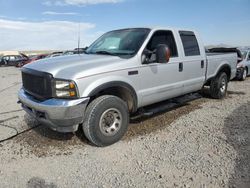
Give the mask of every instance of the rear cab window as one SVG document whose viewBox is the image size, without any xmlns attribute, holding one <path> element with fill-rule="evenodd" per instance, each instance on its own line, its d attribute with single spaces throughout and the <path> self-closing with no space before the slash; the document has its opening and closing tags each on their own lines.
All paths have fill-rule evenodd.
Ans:
<svg viewBox="0 0 250 188">
<path fill-rule="evenodd" d="M 196 37 L 194 33 L 195 32 L 189 31 L 179 31 L 179 32 L 183 46 L 184 50 L 185 56 L 199 56 L 201 55 L 198 42 Z"/>
</svg>

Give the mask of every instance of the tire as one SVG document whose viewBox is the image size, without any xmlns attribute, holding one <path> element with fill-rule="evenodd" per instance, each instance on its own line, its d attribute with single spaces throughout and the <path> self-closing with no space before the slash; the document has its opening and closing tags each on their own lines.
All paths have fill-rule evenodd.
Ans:
<svg viewBox="0 0 250 188">
<path fill-rule="evenodd" d="M 244 81 L 246 78 L 248 73 L 246 68 L 244 68 L 241 75 L 239 80 L 242 81 Z"/>
<path fill-rule="evenodd" d="M 211 80 L 210 89 L 210 93 L 211 97 L 217 99 L 221 99 L 225 97 L 226 95 L 228 85 L 228 81 L 227 74 L 224 72 L 222 72 L 218 74 L 215 78 Z"/>
<path fill-rule="evenodd" d="M 104 95 L 97 98 L 90 103 L 86 109 L 85 116 L 83 124 L 83 130 L 86 137 L 91 143 L 97 146 L 102 147 L 111 145 L 115 143 L 121 139 L 124 135 L 126 133 L 129 121 L 129 114 L 127 105 L 124 101 L 119 98 L 115 96 L 108 95 Z"/>
<path fill-rule="evenodd" d="M 19 63 L 15 66 L 18 67 L 22 67 L 23 65 L 23 63 Z"/>
</svg>

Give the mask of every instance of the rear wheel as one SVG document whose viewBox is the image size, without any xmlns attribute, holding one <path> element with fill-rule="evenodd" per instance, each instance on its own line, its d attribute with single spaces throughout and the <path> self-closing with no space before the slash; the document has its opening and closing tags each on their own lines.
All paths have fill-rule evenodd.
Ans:
<svg viewBox="0 0 250 188">
<path fill-rule="evenodd" d="M 107 95 L 99 97 L 91 102 L 87 108 L 85 115 L 85 119 L 83 123 L 83 130 L 85 135 L 90 142 L 97 146 L 101 147 L 110 145 L 120 140 L 123 136 L 126 133 L 129 121 L 129 117 L 128 108 L 125 102 L 119 98 L 115 96 Z"/>
<path fill-rule="evenodd" d="M 211 80 L 210 89 L 210 93 L 211 97 L 217 99 L 221 99 L 225 97 L 226 95 L 228 84 L 228 78 L 226 73 L 224 72 L 222 72 L 218 74 L 215 78 Z"/>
</svg>

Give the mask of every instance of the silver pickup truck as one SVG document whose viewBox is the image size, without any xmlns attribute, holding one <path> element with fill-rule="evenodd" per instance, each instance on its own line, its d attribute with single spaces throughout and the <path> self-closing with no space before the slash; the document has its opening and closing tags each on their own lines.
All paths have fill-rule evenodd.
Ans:
<svg viewBox="0 0 250 188">
<path fill-rule="evenodd" d="M 85 54 L 44 59 L 22 67 L 22 77 L 23 85 L 18 94 L 19 101 L 25 111 L 34 117 L 40 122 L 59 132 L 75 132 L 80 126 L 89 141 L 98 146 L 108 146 L 120 140 L 125 133 L 129 123 L 129 116 L 142 107 L 165 100 L 200 90 L 206 85 L 210 86 L 211 98 L 222 99 L 226 94 L 228 83 L 236 74 L 237 54 L 206 53 L 202 42 L 198 34 L 194 31 L 168 28 L 131 28 L 112 31 L 105 34 L 98 39 L 86 50 Z"/>
</svg>

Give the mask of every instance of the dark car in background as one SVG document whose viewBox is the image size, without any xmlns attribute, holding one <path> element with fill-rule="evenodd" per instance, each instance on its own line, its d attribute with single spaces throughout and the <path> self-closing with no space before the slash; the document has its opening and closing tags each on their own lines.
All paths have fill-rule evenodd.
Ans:
<svg viewBox="0 0 250 188">
<path fill-rule="evenodd" d="M 32 63 L 38 60 L 46 58 L 51 58 L 55 57 L 68 55 L 83 54 L 87 48 L 87 47 L 83 48 L 75 48 L 74 50 L 60 51 L 55 51 L 51 53 L 43 54 L 47 52 L 45 52 L 42 54 L 40 54 L 28 56 L 22 53 L 18 52 L 11 52 L 0 54 L 0 66 L 12 66 L 21 67 L 27 64 Z"/>
<path fill-rule="evenodd" d="M 40 59 L 46 58 L 49 54 L 41 54 L 37 55 L 31 56 L 28 58 L 30 59 L 24 62 L 20 62 L 15 66 L 20 67 L 21 67 L 25 65 L 25 64 L 32 63 L 35 61 L 39 60 Z"/>
<path fill-rule="evenodd" d="M 83 54 L 85 52 L 86 48 L 75 48 L 74 50 L 70 50 L 64 51 L 54 52 L 47 56 L 46 58 L 51 58 L 61 56 L 72 55 L 79 54 Z"/>
<path fill-rule="evenodd" d="M 29 61 L 29 57 L 23 54 L 19 54 L 21 55 L 5 55 L 1 57 L 0 61 L 0 65 L 3 66 L 16 66 L 21 63 L 21 64 L 26 62 Z"/>
<path fill-rule="evenodd" d="M 86 51 L 85 50 L 78 48 L 80 49 L 69 50 L 64 52 L 62 55 L 71 55 L 78 54 L 82 54 Z"/>
</svg>

